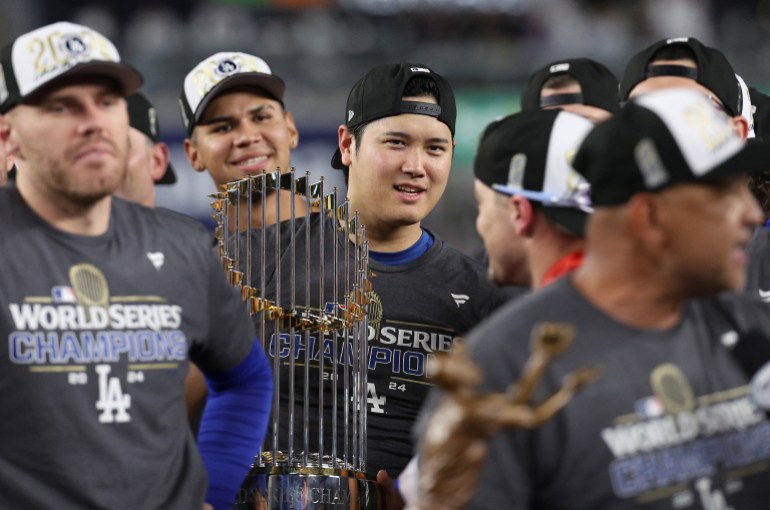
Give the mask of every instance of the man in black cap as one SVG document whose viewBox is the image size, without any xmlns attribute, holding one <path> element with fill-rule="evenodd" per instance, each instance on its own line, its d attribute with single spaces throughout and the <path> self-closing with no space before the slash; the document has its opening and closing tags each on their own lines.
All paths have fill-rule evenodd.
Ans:
<svg viewBox="0 0 770 510">
<path fill-rule="evenodd" d="M 124 179 L 128 152 L 129 120 L 125 97 L 140 87 L 143 77 L 122 61 L 114 45 L 101 34 L 83 25 L 59 22 L 22 34 L 0 52 L 3 76 L 0 85 L 0 140 L 17 165 L 16 185 L 0 188 L 0 216 L 14 220 L 1 223 L 3 272 L 0 294 L 0 333 L 5 340 L 0 358 L 0 459 L 0 508 L 156 508 L 201 509 L 205 499 L 223 509 L 237 490 L 238 479 L 207 488 L 207 475 L 232 469 L 244 473 L 265 432 L 256 426 L 234 437 L 225 418 L 236 413 L 247 423 L 259 421 L 244 402 L 270 403 L 271 384 L 262 392 L 258 380 L 267 363 L 236 290 L 229 286 L 211 246 L 210 235 L 198 222 L 171 211 L 147 208 L 111 196 Z M 197 447 L 188 427 L 183 392 L 189 357 L 212 381 L 212 394 L 203 418 Z"/>
<path fill-rule="evenodd" d="M 521 102 L 521 111 L 532 111 L 540 109 L 560 108 L 585 117 L 594 123 L 598 123 L 618 111 L 619 107 L 617 78 L 605 65 L 588 58 L 571 58 L 552 62 L 541 68 L 531 75 L 522 93 Z"/>
<path fill-rule="evenodd" d="M 633 56 L 628 63 L 620 83 L 620 98 L 622 102 L 651 91 L 679 87 L 696 90 L 707 96 L 716 106 L 731 118 L 737 132 L 745 139 L 749 136 L 750 120 L 742 115 L 743 109 L 743 95 L 740 83 L 735 72 L 724 54 L 716 49 L 705 45 L 694 37 L 678 37 L 660 40 Z"/>
<path fill-rule="evenodd" d="M 348 97 L 343 124 L 338 129 L 339 147 L 332 159 L 332 166 L 345 172 L 351 209 L 359 212 L 370 247 L 369 258 L 375 302 L 381 303 L 381 313 L 369 315 L 368 466 L 374 471 L 383 467 L 395 478 L 405 466 L 412 455 L 411 428 L 430 384 L 426 371 L 427 362 L 436 352 L 449 350 L 455 337 L 462 335 L 486 316 L 505 299 L 505 295 L 486 279 L 483 267 L 420 225 L 443 195 L 449 177 L 453 154 L 456 108 L 454 94 L 446 79 L 424 64 L 396 63 L 374 67 L 354 85 Z"/>
<path fill-rule="evenodd" d="M 547 368 L 534 395 L 533 406 L 559 388 L 565 376 L 584 366 L 597 366 L 601 377 L 581 391 L 552 420 L 533 430 L 507 430 L 494 437 L 470 509 L 679 508 L 685 503 L 694 508 L 749 510 L 770 498 L 770 450 L 764 446 L 770 423 L 762 409 L 770 408 L 765 378 L 746 388 L 756 369 L 768 360 L 770 319 L 757 301 L 735 294 L 719 293 L 740 288 L 745 279 L 746 249 L 752 228 L 763 218 L 746 184 L 745 174 L 770 168 L 770 151 L 761 144 L 746 144 L 723 115 L 703 95 L 687 90 L 666 90 L 643 95 L 587 135 L 572 164 L 590 182 L 594 212 L 587 221 L 585 262 L 573 274 L 507 306 L 469 335 L 470 353 L 485 375 L 480 392 L 506 392 L 521 374 L 528 357 L 529 333 L 544 322 L 569 323 L 576 333 L 570 347 Z M 745 362 L 745 345 L 758 342 L 766 357 Z M 428 428 L 424 434 L 442 433 Z"/>
<path fill-rule="evenodd" d="M 582 262 L 584 226 L 588 214 L 592 211 L 588 183 L 571 168 L 571 160 L 580 143 L 594 125 L 580 115 L 557 110 L 536 110 L 517 113 L 491 123 L 482 135 L 474 164 L 474 171 L 477 181 L 475 188 L 479 211 L 476 226 L 489 255 L 489 274 L 497 284 L 509 283 L 502 279 L 522 265 L 517 258 L 523 259 L 530 288 L 538 288 L 573 270 Z M 523 255 L 511 253 L 511 242 L 523 245 Z M 482 193 L 481 186 L 493 188 L 493 195 L 489 197 Z"/>
<path fill-rule="evenodd" d="M 157 114 L 156 109 L 144 95 L 138 92 L 127 98 L 130 125 L 128 167 L 124 181 L 115 193 L 116 196 L 150 207 L 155 207 L 155 184 L 168 185 L 176 183 L 176 176 L 169 160 L 169 149 L 166 143 L 160 140 Z"/>
</svg>

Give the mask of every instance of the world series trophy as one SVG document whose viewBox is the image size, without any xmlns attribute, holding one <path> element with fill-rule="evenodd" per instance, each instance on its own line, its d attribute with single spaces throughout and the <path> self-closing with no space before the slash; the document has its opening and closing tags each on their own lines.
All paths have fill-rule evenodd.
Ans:
<svg viewBox="0 0 770 510">
<path fill-rule="evenodd" d="M 489 440 L 504 428 L 535 428 L 549 420 L 570 401 L 576 392 L 600 376 L 596 367 L 583 367 L 567 375 L 559 389 L 539 404 L 532 404 L 531 399 L 551 360 L 566 350 L 574 339 L 574 329 L 571 325 L 547 322 L 539 324 L 534 328 L 531 341 L 531 353 L 520 378 L 503 393 L 484 393 L 477 391 L 482 375 L 478 366 L 471 360 L 463 343 L 455 343 L 452 350 L 437 357 L 430 366 L 431 376 L 446 392 L 428 421 L 419 451 L 418 502 L 407 510 L 462 510 L 473 495 L 489 448 Z"/>
<path fill-rule="evenodd" d="M 293 169 L 287 174 L 265 172 L 226 184 L 220 192 L 212 195 L 219 255 L 231 284 L 240 288 L 243 299 L 256 324 L 260 343 L 272 360 L 274 397 L 267 437 L 237 495 L 233 509 L 248 510 L 380 509 L 376 483 L 365 478 L 366 467 L 367 309 L 372 289 L 368 276 L 368 245 L 357 213 L 351 214 L 347 200 L 340 201 L 337 188 L 325 194 L 323 178 L 311 185 L 309 173 L 297 178 Z M 305 210 L 297 213 L 296 200 L 281 204 L 283 190 L 304 198 Z M 289 208 L 289 219 L 266 225 L 271 211 L 279 221 Z M 261 214 L 260 228 L 252 227 L 254 213 Z M 272 195 L 275 209 L 268 200 Z"/>
</svg>

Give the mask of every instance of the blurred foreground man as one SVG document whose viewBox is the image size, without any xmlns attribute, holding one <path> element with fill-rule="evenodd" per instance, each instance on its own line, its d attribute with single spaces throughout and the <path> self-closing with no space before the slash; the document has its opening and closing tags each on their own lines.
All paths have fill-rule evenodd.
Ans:
<svg viewBox="0 0 770 510">
<path fill-rule="evenodd" d="M 720 291 L 739 289 L 745 282 L 746 250 L 752 229 L 763 216 L 747 185 L 746 174 L 770 168 L 770 152 L 766 146 L 745 144 L 728 119 L 703 94 L 679 89 L 645 94 L 588 134 L 572 164 L 590 183 L 595 211 L 587 221 L 584 264 L 569 276 L 505 307 L 469 335 L 470 354 L 485 374 L 481 392 L 505 392 L 520 376 L 529 353 L 529 335 L 543 321 L 573 324 L 576 334 L 571 346 L 547 368 L 533 399 L 535 405 L 554 393 L 567 375 L 585 366 L 596 366 L 602 376 L 580 392 L 552 420 L 533 430 L 505 430 L 494 438 L 470 508 L 547 509 L 757 509 L 770 502 L 770 451 L 767 440 L 770 424 L 759 404 L 769 405 L 765 384 L 748 385 L 757 367 L 768 360 L 770 320 L 757 301 Z M 425 430 L 425 436 L 445 433 L 439 426 Z"/>
<path fill-rule="evenodd" d="M 125 178 L 129 127 L 125 96 L 140 87 L 142 77 L 122 62 L 112 43 L 89 27 L 61 22 L 24 34 L 3 50 L 1 57 L 5 88 L 1 92 L 0 140 L 17 165 L 17 185 L 0 190 L 0 215 L 14 220 L 2 223 L 0 255 L 4 270 L 0 292 L 0 329 L 5 340 L 0 345 L 0 507 L 34 509 L 134 508 L 151 509 L 201 509 L 205 499 L 220 509 L 233 499 L 240 479 L 215 481 L 206 494 L 206 465 L 210 474 L 245 473 L 265 431 L 256 426 L 235 438 L 223 418 L 237 412 L 244 422 L 257 422 L 260 402 L 270 402 L 269 368 L 260 347 L 253 348 L 253 330 L 236 291 L 229 286 L 211 246 L 209 233 L 195 221 L 170 211 L 149 209 L 111 196 Z M 187 424 L 183 391 L 188 355 L 208 376 L 212 390 L 199 435 L 200 456 Z"/>
</svg>

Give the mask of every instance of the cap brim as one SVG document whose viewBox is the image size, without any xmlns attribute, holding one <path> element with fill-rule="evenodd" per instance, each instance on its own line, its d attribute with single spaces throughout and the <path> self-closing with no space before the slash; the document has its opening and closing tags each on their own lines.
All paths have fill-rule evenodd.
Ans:
<svg viewBox="0 0 770 510">
<path fill-rule="evenodd" d="M 703 177 L 703 180 L 710 181 L 718 181 L 742 175 L 751 175 L 770 170 L 770 143 L 759 138 L 748 139 L 742 150 L 719 165 Z"/>
<path fill-rule="evenodd" d="M 120 84 L 125 95 L 127 96 L 137 91 L 141 86 L 144 80 L 143 76 L 134 68 L 124 63 L 104 61 L 91 61 L 78 64 L 54 78 L 28 94 L 22 100 L 35 96 L 40 92 L 55 87 L 61 80 L 81 75 L 86 76 L 106 77 L 114 79 Z"/>
<path fill-rule="evenodd" d="M 171 163 L 169 163 L 164 174 L 156 183 L 157 184 L 166 185 L 173 184 L 177 182 L 176 174 Z"/>
<path fill-rule="evenodd" d="M 549 193 L 521 189 L 498 184 L 494 184 L 493 189 L 498 192 L 511 196 L 519 195 L 537 203 L 538 210 L 542 211 L 544 215 L 570 233 L 580 237 L 584 237 L 585 225 L 588 216 L 588 212 L 576 206 L 568 205 L 559 205 L 556 201 L 556 197 Z"/>
<path fill-rule="evenodd" d="M 331 159 L 331 167 L 335 169 L 340 169 L 340 170 L 344 169 L 344 166 L 342 160 L 341 152 L 339 148 L 337 148 Z"/>
<path fill-rule="evenodd" d="M 242 73 L 230 76 L 225 78 L 209 90 L 198 106 L 194 114 L 193 125 L 197 125 L 210 102 L 229 89 L 241 86 L 252 86 L 263 90 L 274 99 L 282 103 L 285 90 L 285 85 L 283 81 L 275 75 L 254 72 L 252 73 Z"/>
</svg>

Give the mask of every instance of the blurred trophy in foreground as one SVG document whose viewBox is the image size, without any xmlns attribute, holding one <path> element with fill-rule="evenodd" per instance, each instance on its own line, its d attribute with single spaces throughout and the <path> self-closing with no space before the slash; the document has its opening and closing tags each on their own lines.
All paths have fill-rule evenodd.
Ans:
<svg viewBox="0 0 770 510">
<path fill-rule="evenodd" d="M 446 392 L 428 421 L 419 452 L 418 506 L 419 510 L 458 510 L 464 508 L 473 495 L 488 450 L 490 438 L 505 428 L 535 428 L 551 418 L 566 405 L 577 391 L 597 378 L 599 374 L 597 368 L 582 368 L 568 375 L 559 390 L 538 405 L 529 404 L 534 392 L 552 358 L 562 353 L 570 344 L 574 336 L 574 327 L 565 324 L 541 323 L 533 331 L 531 354 L 520 378 L 505 393 L 480 393 L 477 388 L 482 378 L 479 368 L 469 357 L 464 343 L 455 343 L 451 351 L 436 358 L 431 368 L 432 377 Z"/>
<path fill-rule="evenodd" d="M 311 185 L 308 174 L 297 178 L 293 170 L 284 174 L 266 172 L 226 184 L 221 192 L 212 195 L 219 254 L 231 284 L 239 287 L 266 354 L 271 359 L 274 379 L 273 405 L 266 440 L 242 483 L 233 509 L 377 509 L 379 504 L 374 482 L 365 479 L 366 461 L 367 309 L 372 288 L 368 277 L 368 249 L 364 231 L 357 214 L 351 214 L 347 200 L 339 200 L 336 188 L 326 194 L 323 178 Z M 285 220 L 267 224 L 272 217 Z"/>
</svg>

